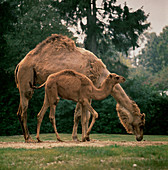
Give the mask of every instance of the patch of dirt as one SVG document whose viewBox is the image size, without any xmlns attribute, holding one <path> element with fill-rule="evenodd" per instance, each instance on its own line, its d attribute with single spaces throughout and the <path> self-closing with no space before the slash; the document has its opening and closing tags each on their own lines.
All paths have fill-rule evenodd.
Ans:
<svg viewBox="0 0 168 170">
<path fill-rule="evenodd" d="M 96 141 L 84 142 L 77 142 L 71 141 L 59 142 L 49 141 L 45 141 L 41 143 L 33 143 L 15 142 L 0 142 L 0 148 L 21 148 L 32 149 L 45 148 L 62 147 L 74 147 L 78 146 L 85 147 L 102 147 L 112 145 L 129 146 L 139 146 L 141 147 L 155 145 L 168 145 L 168 141 L 143 141 L 139 142 L 133 141 L 135 142 L 121 141 L 102 141 L 94 140 Z"/>
</svg>

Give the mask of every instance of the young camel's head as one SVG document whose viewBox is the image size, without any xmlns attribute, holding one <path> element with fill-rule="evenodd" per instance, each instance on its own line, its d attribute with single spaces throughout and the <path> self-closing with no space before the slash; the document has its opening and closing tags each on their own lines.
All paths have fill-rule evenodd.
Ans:
<svg viewBox="0 0 168 170">
<path fill-rule="evenodd" d="M 118 83 L 122 83 L 125 82 L 125 78 L 121 76 L 114 73 L 110 73 L 107 77 L 106 80 L 110 85 L 111 83 L 113 88 L 114 86 L 114 85 Z"/>
</svg>

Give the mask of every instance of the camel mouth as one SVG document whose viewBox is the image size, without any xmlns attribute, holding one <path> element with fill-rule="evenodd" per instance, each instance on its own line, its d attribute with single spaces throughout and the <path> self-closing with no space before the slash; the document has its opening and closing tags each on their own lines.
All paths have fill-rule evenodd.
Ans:
<svg viewBox="0 0 168 170">
<path fill-rule="evenodd" d="M 138 141 L 142 141 L 143 137 L 136 137 L 137 142 Z"/>
<path fill-rule="evenodd" d="M 125 82 L 126 80 L 123 76 L 122 78 L 122 82 Z"/>
</svg>

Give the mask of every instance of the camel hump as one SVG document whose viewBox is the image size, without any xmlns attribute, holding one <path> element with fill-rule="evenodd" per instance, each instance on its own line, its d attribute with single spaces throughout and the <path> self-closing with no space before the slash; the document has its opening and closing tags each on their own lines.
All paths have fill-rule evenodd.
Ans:
<svg viewBox="0 0 168 170">
<path fill-rule="evenodd" d="M 58 51 L 62 49 L 68 49 L 70 51 L 74 51 L 74 50 L 76 47 L 75 42 L 71 39 L 66 36 L 64 36 L 60 34 L 53 34 L 47 38 L 36 46 L 34 50 L 34 55 L 38 54 L 44 47 L 45 46 L 50 45 L 54 46 L 53 49 L 54 47 L 56 51 Z"/>
</svg>

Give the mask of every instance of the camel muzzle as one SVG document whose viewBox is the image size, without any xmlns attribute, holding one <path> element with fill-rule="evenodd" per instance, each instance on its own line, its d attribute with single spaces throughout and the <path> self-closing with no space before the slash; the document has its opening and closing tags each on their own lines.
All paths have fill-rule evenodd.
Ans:
<svg viewBox="0 0 168 170">
<path fill-rule="evenodd" d="M 143 136 L 136 136 L 136 140 L 139 141 L 141 141 L 143 138 Z"/>
</svg>

